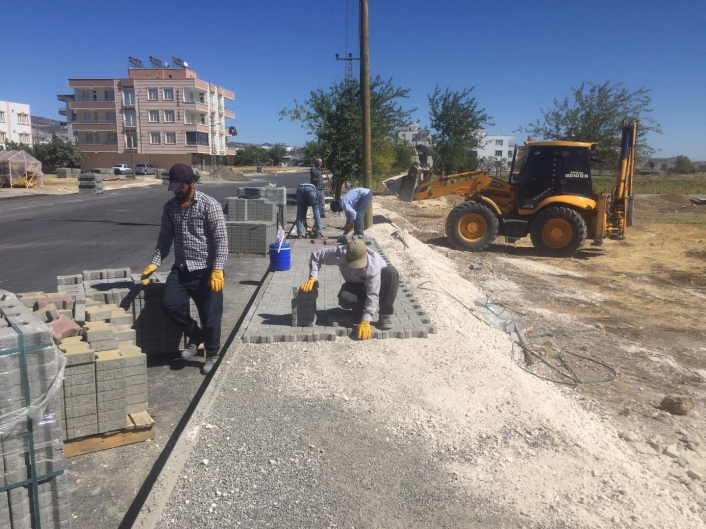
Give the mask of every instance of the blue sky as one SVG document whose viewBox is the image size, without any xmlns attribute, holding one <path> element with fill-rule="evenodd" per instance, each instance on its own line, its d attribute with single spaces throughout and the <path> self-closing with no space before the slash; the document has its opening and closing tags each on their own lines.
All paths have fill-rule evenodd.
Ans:
<svg viewBox="0 0 706 529">
<path fill-rule="evenodd" d="M 456 90 L 475 85 L 474 96 L 493 118 L 489 133 L 509 134 L 538 117 L 541 111 L 585 81 L 622 82 L 629 89 L 651 88 L 655 118 L 662 126 L 663 134 L 650 136 L 651 145 L 661 150 L 656 156 L 686 155 L 695 160 L 706 160 L 706 2 L 690 0 L 658 1 L 597 0 L 593 2 L 543 1 L 471 2 L 467 0 L 370 0 L 371 71 L 412 90 L 404 106 L 417 109 L 415 116 L 423 127 L 428 124 L 427 95 L 438 85 Z M 59 120 L 57 94 L 68 92 L 66 80 L 72 77 L 116 77 L 126 75 L 128 54 L 146 60 L 150 54 L 168 61 L 173 55 L 188 61 L 201 78 L 235 91 L 235 124 L 240 132 L 237 141 L 303 144 L 307 136 L 298 123 L 279 120 L 278 111 L 308 97 L 310 90 L 327 87 L 344 75 L 343 65 L 333 55 L 350 51 L 358 57 L 358 2 L 354 0 L 286 0 L 223 2 L 145 1 L 141 2 L 31 1 L 6 3 L 2 10 L 4 42 L 21 43 L 0 50 L 0 99 L 29 103 L 33 114 Z"/>
</svg>

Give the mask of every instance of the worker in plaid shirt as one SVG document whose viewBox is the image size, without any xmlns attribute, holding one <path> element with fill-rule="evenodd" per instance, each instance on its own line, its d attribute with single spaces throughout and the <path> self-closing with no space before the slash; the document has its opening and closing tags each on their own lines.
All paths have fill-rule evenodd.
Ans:
<svg viewBox="0 0 706 529">
<path fill-rule="evenodd" d="M 169 171 L 169 190 L 176 195 L 164 205 L 159 237 L 151 264 L 146 267 L 142 275 L 142 284 L 147 285 L 150 277 L 168 254 L 174 242 L 175 263 L 167 279 L 162 305 L 167 314 L 183 331 L 189 340 L 181 355 L 183 359 L 190 359 L 197 354 L 199 345 L 203 343 L 206 353 L 206 360 L 201 370 L 204 375 L 209 374 L 216 362 L 220 351 L 221 322 L 223 307 L 224 267 L 228 254 L 227 232 L 222 208 L 218 201 L 195 189 L 196 176 L 190 166 L 178 162 Z M 202 327 L 189 315 L 189 296 L 193 299 L 197 307 Z"/>
</svg>

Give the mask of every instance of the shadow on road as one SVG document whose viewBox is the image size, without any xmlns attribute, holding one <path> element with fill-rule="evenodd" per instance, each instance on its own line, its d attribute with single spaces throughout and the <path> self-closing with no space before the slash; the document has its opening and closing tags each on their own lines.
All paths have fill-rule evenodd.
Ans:
<svg viewBox="0 0 706 529">
<path fill-rule="evenodd" d="M 144 223 L 126 222 L 122 221 L 98 220 L 76 219 L 21 219 L 22 222 L 50 223 L 54 224 L 62 222 L 92 223 L 112 224 L 119 226 L 153 226 L 160 227 L 161 224 Z"/>
</svg>

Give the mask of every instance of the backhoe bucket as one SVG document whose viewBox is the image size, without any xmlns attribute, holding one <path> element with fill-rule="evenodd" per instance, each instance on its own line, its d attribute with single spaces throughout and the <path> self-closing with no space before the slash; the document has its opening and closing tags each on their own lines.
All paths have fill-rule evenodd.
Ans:
<svg viewBox="0 0 706 529">
<path fill-rule="evenodd" d="M 413 201 L 417 183 L 417 175 L 414 171 L 410 171 L 405 175 L 391 178 L 383 182 L 385 186 L 401 200 L 409 202 Z"/>
</svg>

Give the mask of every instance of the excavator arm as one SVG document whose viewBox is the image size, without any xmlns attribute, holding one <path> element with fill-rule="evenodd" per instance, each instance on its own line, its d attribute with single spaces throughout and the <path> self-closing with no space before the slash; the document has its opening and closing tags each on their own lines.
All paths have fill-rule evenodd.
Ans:
<svg viewBox="0 0 706 529">
<path fill-rule="evenodd" d="M 624 120 L 622 126 L 621 149 L 619 167 L 616 185 L 612 198 L 606 208 L 606 234 L 613 238 L 624 238 L 626 227 L 632 225 L 634 206 L 634 172 L 638 125 L 637 120 Z"/>
</svg>

